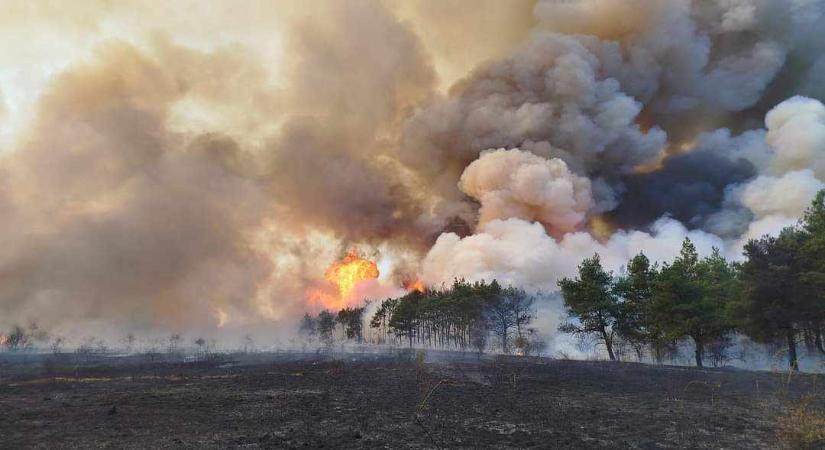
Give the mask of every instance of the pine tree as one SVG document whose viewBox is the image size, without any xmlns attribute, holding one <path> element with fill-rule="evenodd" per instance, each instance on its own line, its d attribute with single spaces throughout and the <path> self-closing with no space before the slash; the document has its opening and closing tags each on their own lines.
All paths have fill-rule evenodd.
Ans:
<svg viewBox="0 0 825 450">
<path fill-rule="evenodd" d="M 808 301 L 806 307 L 808 318 L 807 322 L 804 326 L 806 331 L 813 336 L 813 345 L 819 351 L 825 355 L 825 346 L 823 342 L 823 333 L 825 333 L 825 190 L 821 190 L 816 196 L 811 205 L 806 211 L 802 221 L 803 244 L 801 250 L 804 257 L 804 265 L 800 279 L 807 287 Z"/>
<path fill-rule="evenodd" d="M 649 260 L 643 253 L 639 253 L 628 262 L 627 269 L 627 274 L 616 281 L 614 287 L 614 294 L 622 300 L 618 305 L 616 329 L 618 335 L 633 347 L 639 360 L 641 360 L 644 346 L 651 345 L 654 349 L 654 353 L 660 354 L 659 350 L 662 339 L 662 333 L 648 320 L 653 292 L 652 291 L 656 268 L 651 266 Z"/>
<path fill-rule="evenodd" d="M 702 368 L 706 345 L 724 336 L 730 329 L 725 315 L 726 304 L 730 299 L 728 288 L 724 286 L 722 280 L 727 280 L 729 267 L 716 249 L 712 256 L 700 261 L 695 246 L 687 237 L 683 243 L 679 257 L 670 265 L 665 264 L 656 279 L 651 311 L 653 323 L 662 330 L 667 338 L 675 340 L 685 337 L 691 338 L 694 344 L 696 365 Z"/>
<path fill-rule="evenodd" d="M 783 230 L 779 237 L 766 236 L 760 239 L 749 241 L 744 250 L 747 260 L 742 266 L 743 295 L 731 308 L 731 317 L 735 319 L 740 329 L 753 339 L 762 342 L 773 342 L 778 339 L 784 339 L 787 343 L 789 367 L 798 371 L 798 362 L 796 344 L 796 336 L 807 318 L 807 305 L 810 298 L 802 278 L 804 259 L 801 249 L 804 244 L 804 233 L 794 228 L 790 227 Z"/>
<path fill-rule="evenodd" d="M 610 360 L 616 359 L 613 347 L 614 339 L 614 331 L 618 310 L 618 301 L 613 291 L 611 274 L 605 271 L 601 264 L 599 255 L 595 254 L 592 258 L 585 259 L 579 266 L 577 279 L 564 278 L 558 282 L 564 301 L 569 316 L 575 319 L 578 323 L 567 322 L 559 327 L 560 331 L 577 334 L 595 334 L 600 337 L 607 350 Z"/>
</svg>

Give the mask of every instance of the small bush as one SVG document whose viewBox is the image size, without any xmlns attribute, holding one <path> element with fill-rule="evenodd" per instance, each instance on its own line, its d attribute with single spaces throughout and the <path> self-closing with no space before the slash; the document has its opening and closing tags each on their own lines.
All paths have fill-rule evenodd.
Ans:
<svg viewBox="0 0 825 450">
<path fill-rule="evenodd" d="M 825 413 L 816 410 L 812 405 L 813 397 L 805 397 L 798 404 L 789 409 L 787 413 L 779 418 L 777 434 L 781 444 L 788 449 L 798 450 L 819 449 L 825 448 Z"/>
</svg>

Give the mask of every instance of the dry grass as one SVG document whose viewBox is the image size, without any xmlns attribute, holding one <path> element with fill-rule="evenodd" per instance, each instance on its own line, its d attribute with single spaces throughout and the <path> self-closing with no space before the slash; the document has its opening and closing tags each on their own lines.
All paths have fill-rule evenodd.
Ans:
<svg viewBox="0 0 825 450">
<path fill-rule="evenodd" d="M 777 434 L 780 442 L 784 448 L 796 450 L 825 449 L 825 412 L 816 410 L 812 405 L 814 399 L 811 395 L 802 399 L 777 420 Z"/>
</svg>

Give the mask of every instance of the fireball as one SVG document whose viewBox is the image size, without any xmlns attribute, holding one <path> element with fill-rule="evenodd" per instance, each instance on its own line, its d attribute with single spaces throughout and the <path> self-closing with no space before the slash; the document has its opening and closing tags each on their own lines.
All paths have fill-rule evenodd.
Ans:
<svg viewBox="0 0 825 450">
<path fill-rule="evenodd" d="M 325 279 L 337 287 L 339 292 L 340 298 L 344 299 L 348 298 L 356 284 L 364 280 L 378 278 L 379 272 L 376 263 L 362 258 L 352 251 L 339 262 L 332 265 L 325 273 Z"/>
<path fill-rule="evenodd" d="M 328 283 L 328 289 L 320 288 L 311 289 L 308 293 L 310 300 L 317 302 L 328 308 L 338 309 L 347 305 L 352 299 L 351 297 L 355 288 L 360 282 L 378 278 L 379 271 L 375 262 L 362 258 L 352 250 L 341 260 L 333 264 L 326 270 L 324 277 Z"/>
</svg>

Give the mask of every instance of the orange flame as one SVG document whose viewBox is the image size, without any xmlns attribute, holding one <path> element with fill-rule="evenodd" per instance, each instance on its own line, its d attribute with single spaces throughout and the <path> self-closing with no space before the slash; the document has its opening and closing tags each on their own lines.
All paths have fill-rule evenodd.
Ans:
<svg viewBox="0 0 825 450">
<path fill-rule="evenodd" d="M 407 291 L 412 292 L 414 291 L 422 293 L 426 292 L 426 286 L 422 280 L 418 278 L 414 279 L 403 282 L 403 286 Z"/>
<path fill-rule="evenodd" d="M 376 263 L 362 258 L 352 251 L 339 262 L 332 265 L 325 273 L 325 278 L 331 283 L 337 286 L 341 298 L 344 299 L 348 298 L 356 284 L 364 280 L 378 278 L 379 272 Z"/>
<path fill-rule="evenodd" d="M 6 345 L 8 341 L 8 337 L 6 335 L 0 334 L 0 346 L 4 346 Z"/>
<path fill-rule="evenodd" d="M 378 278 L 379 272 L 375 262 L 363 258 L 352 251 L 341 260 L 335 263 L 326 270 L 324 277 L 334 289 L 315 288 L 309 290 L 308 296 L 311 301 L 317 302 L 328 308 L 338 309 L 347 305 L 357 284 L 365 280 Z"/>
</svg>

